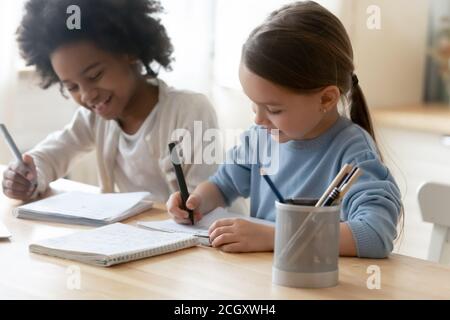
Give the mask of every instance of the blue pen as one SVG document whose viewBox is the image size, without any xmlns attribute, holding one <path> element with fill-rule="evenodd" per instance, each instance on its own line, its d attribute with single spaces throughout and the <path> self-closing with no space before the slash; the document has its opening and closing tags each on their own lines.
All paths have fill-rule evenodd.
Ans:
<svg viewBox="0 0 450 320">
<path fill-rule="evenodd" d="M 285 201 L 281 194 L 275 186 L 273 182 L 268 175 L 267 176 L 262 168 L 260 171 L 260 173 L 271 189 L 278 199 L 279 202 L 281 203 L 285 203 Z"/>
</svg>

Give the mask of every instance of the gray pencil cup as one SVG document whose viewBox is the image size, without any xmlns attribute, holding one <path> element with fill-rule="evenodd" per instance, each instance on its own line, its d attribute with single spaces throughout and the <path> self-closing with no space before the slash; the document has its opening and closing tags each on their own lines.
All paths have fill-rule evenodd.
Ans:
<svg viewBox="0 0 450 320">
<path fill-rule="evenodd" d="M 336 286 L 338 282 L 338 269 L 340 225 L 340 206 L 324 207 L 313 207 L 317 200 L 307 199 L 295 199 L 282 203 L 276 202 L 276 223 L 275 236 L 274 259 L 272 274 L 272 283 L 284 286 L 307 288 L 320 288 Z"/>
</svg>

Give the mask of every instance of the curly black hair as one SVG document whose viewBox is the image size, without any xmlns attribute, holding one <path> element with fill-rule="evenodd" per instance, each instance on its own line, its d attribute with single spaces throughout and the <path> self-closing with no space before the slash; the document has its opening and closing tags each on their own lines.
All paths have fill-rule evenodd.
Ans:
<svg viewBox="0 0 450 320">
<path fill-rule="evenodd" d="M 90 40 L 102 49 L 114 53 L 133 55 L 140 60 L 148 75 L 154 77 L 158 74 L 151 67 L 152 63 L 156 63 L 165 69 L 170 70 L 171 58 L 173 47 L 164 27 L 154 14 L 162 12 L 163 8 L 158 1 L 148 0 L 29 0 L 25 6 L 25 14 L 17 31 L 17 39 L 21 54 L 28 66 L 34 66 L 41 80 L 40 86 L 45 90 L 59 81 L 50 61 L 51 54 L 60 46 L 81 40 Z M 79 6 L 81 14 L 81 29 L 69 29 L 66 24 L 70 15 L 67 13 L 68 7 L 74 5 Z"/>
</svg>

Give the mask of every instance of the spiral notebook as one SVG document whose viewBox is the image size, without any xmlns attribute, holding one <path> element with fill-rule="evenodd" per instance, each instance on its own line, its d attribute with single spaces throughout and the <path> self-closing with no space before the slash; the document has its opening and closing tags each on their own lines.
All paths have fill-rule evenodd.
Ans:
<svg viewBox="0 0 450 320">
<path fill-rule="evenodd" d="M 141 228 L 120 223 L 117 223 L 86 231 L 77 232 L 66 236 L 40 241 L 29 246 L 29 252 L 72 260 L 92 265 L 105 267 L 136 260 L 163 254 L 195 246 L 199 244 L 199 240 L 195 236 L 178 233 L 171 233 L 146 230 Z"/>
<path fill-rule="evenodd" d="M 13 212 L 16 217 L 26 219 L 49 221 L 62 223 L 99 226 L 118 222 L 152 208 L 151 194 L 148 192 L 108 193 L 100 194 L 74 191 L 60 194 L 17 207 Z"/>
</svg>

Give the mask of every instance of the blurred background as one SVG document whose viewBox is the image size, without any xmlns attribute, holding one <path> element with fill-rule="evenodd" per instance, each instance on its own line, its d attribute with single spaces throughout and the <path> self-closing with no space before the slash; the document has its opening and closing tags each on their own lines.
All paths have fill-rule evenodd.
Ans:
<svg viewBox="0 0 450 320">
<path fill-rule="evenodd" d="M 344 24 L 353 43 L 356 71 L 370 107 L 384 159 L 396 177 L 402 191 L 405 207 L 405 229 L 396 246 L 396 252 L 426 259 L 433 225 L 423 221 L 417 198 L 417 190 L 423 182 L 434 181 L 450 184 L 450 2 L 445 0 L 323 0 L 318 2 L 336 14 Z M 291 1 L 270 0 L 161 0 L 166 12 L 161 17 L 174 44 L 176 60 L 170 73 L 162 72 L 160 77 L 176 88 L 193 90 L 207 94 L 216 109 L 221 127 L 228 129 L 244 129 L 250 126 L 253 120 L 250 103 L 243 94 L 238 81 L 238 68 L 241 46 L 252 29 L 262 22 L 270 12 Z M 39 88 L 34 70 L 25 67 L 18 54 L 14 34 L 22 14 L 24 0 L 5 0 L 0 2 L 0 118 L 8 127 L 23 152 L 30 149 L 52 131 L 60 129 L 69 122 L 77 106 L 62 97 L 57 87 L 44 91 Z M 70 178 L 84 183 L 97 184 L 94 155 L 87 155 L 70 174 Z M 0 145 L 0 164 L 7 164 L 12 158 L 2 139 Z"/>
</svg>

